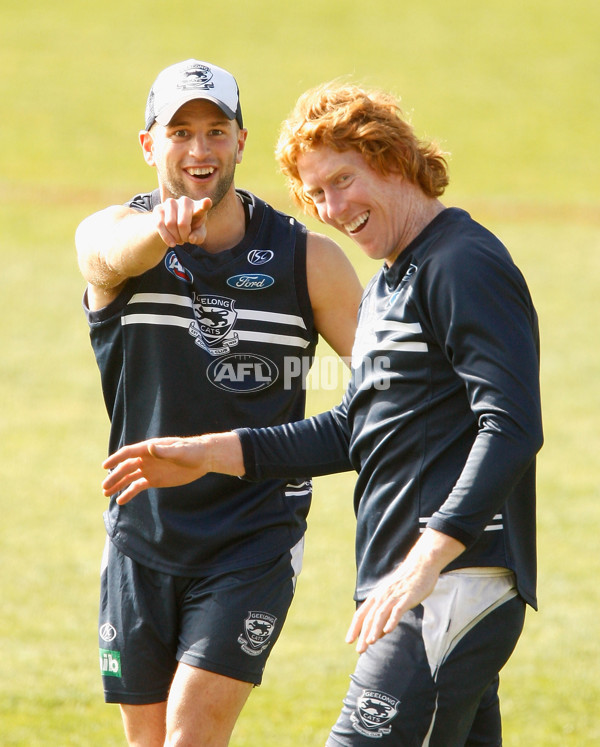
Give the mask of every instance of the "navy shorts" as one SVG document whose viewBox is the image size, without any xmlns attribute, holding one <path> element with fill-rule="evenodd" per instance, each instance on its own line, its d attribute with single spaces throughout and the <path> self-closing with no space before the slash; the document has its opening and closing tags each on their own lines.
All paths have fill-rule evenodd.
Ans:
<svg viewBox="0 0 600 747">
<path fill-rule="evenodd" d="M 500 710 L 498 696 L 498 673 L 511 654 L 523 629 L 525 604 L 514 588 L 514 575 L 503 568 L 457 570 L 442 575 L 434 591 L 422 604 L 405 614 L 396 628 L 360 656 L 340 716 L 327 741 L 327 747 L 353 747 L 377 744 L 398 747 L 498 747 L 502 744 Z"/>
<path fill-rule="evenodd" d="M 165 701 L 179 660 L 186 664 L 259 686 L 269 653 L 280 633 L 293 597 L 296 579 L 302 564 L 303 542 L 274 561 L 249 568 L 207 577 L 185 578 L 162 573 L 138 564 L 107 541 L 101 576 L 101 595 L 99 621 L 100 664 L 106 703 L 146 704 Z"/>
</svg>

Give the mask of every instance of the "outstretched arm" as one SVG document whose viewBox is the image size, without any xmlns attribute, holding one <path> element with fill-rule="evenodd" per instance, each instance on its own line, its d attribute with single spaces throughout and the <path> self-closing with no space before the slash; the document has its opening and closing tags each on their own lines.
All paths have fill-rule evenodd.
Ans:
<svg viewBox="0 0 600 747">
<path fill-rule="evenodd" d="M 244 465 L 241 445 L 237 434 L 232 432 L 184 438 L 157 438 L 122 447 L 103 462 L 103 468 L 111 470 L 102 485 L 104 494 L 109 497 L 122 490 L 116 501 L 123 506 L 142 491 L 152 487 L 157 488 L 178 486 L 189 483 L 211 472 L 240 476 L 244 474 Z"/>
<path fill-rule="evenodd" d="M 127 278 L 138 276 L 157 265 L 165 255 L 168 248 L 184 243 L 202 244 L 206 237 L 206 215 L 212 204 L 208 198 L 196 202 L 185 196 L 178 199 L 168 199 L 156 206 L 152 212 L 143 212 L 124 206 L 111 206 L 88 217 L 80 224 L 76 232 L 75 239 L 80 269 L 88 284 L 91 308 L 97 309 L 106 305 L 117 296 Z"/>
<path fill-rule="evenodd" d="M 339 421 L 344 421 L 340 407 L 333 410 L 303 421 L 259 429 L 248 429 L 191 437 L 172 437 L 156 438 L 123 447 L 104 460 L 103 467 L 111 471 L 102 484 L 104 494 L 108 497 L 122 491 L 116 501 L 122 506 L 147 488 L 172 487 L 189 483 L 211 472 L 244 477 L 251 480 L 264 480 L 272 477 L 317 476 L 351 469 L 345 432 Z"/>
</svg>

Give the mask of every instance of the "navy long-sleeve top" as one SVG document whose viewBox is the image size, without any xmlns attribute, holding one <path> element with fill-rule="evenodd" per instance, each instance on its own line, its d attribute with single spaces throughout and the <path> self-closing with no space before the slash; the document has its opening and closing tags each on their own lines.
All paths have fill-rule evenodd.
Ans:
<svg viewBox="0 0 600 747">
<path fill-rule="evenodd" d="M 362 301 L 352 363 L 352 378 L 341 404 L 328 412 L 306 420 L 271 428 L 239 430 L 248 480 L 279 476 L 321 475 L 351 469 L 358 473 L 354 498 L 357 521 L 356 548 L 357 571 L 356 600 L 363 600 L 376 583 L 402 560 L 427 526 L 460 540 L 468 548 L 445 569 L 480 566 L 502 566 L 514 570 L 520 595 L 536 608 L 535 457 L 543 442 L 539 384 L 539 341 L 537 317 L 525 280 L 500 241 L 463 211 L 452 207 L 439 214 L 389 267 L 384 266 L 368 285 Z"/>
</svg>

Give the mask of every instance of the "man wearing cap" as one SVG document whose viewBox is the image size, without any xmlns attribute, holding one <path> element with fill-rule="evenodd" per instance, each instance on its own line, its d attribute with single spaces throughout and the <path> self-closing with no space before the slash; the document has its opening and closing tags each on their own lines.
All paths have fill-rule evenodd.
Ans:
<svg viewBox="0 0 600 747">
<path fill-rule="evenodd" d="M 230 73 L 205 61 L 187 60 L 161 71 L 148 96 L 145 127 L 139 136 L 144 158 L 157 171 L 158 189 L 136 196 L 123 206 L 111 206 L 85 219 L 75 233 L 79 264 L 87 284 L 84 305 L 111 425 L 109 454 L 124 445 L 155 437 L 282 423 L 303 418 L 305 373 L 320 333 L 340 356 L 350 356 L 361 286 L 350 264 L 334 241 L 308 231 L 292 217 L 280 213 L 249 192 L 235 189 L 234 175 L 246 143 L 237 83 Z M 102 566 L 99 645 L 106 702 L 120 703 L 128 743 L 150 747 L 166 744 L 227 745 L 237 718 L 253 686 L 260 683 L 265 664 L 285 620 L 301 564 L 303 537 L 311 492 L 310 480 L 298 479 L 249 483 L 229 476 L 210 474 L 182 488 L 148 490 L 144 499 L 122 506 L 113 497 L 105 513 L 107 540 Z"/>
</svg>

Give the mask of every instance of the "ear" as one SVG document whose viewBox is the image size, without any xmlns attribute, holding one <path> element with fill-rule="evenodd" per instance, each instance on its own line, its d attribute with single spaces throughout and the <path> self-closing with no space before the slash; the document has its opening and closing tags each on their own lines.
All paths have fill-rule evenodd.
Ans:
<svg viewBox="0 0 600 747">
<path fill-rule="evenodd" d="M 240 164 L 242 161 L 248 131 L 244 128 L 239 130 L 238 134 L 238 138 L 237 145 L 238 147 L 236 159 L 236 163 Z"/>
<path fill-rule="evenodd" d="M 148 165 L 155 166 L 154 153 L 154 140 L 153 135 L 148 131 L 144 130 L 139 132 L 139 141 L 142 148 L 144 159 Z"/>
</svg>

